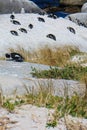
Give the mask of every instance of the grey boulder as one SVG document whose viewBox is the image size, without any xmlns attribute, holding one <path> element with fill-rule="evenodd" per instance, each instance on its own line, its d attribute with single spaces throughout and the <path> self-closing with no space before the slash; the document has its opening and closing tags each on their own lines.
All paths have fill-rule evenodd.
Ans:
<svg viewBox="0 0 87 130">
<path fill-rule="evenodd" d="M 29 0 L 9 0 L 3 1 L 5 0 L 0 0 L 0 14 L 5 14 L 14 12 L 15 13 L 19 13 L 23 12 L 23 9 L 25 13 L 41 13 L 45 12 L 43 11 L 33 2 Z"/>
<path fill-rule="evenodd" d="M 39 64 L 23 62 L 22 63 L 10 61 L 0 61 L 0 93 L 1 91 L 4 96 L 15 96 L 15 94 L 18 95 L 24 95 L 28 93 L 26 92 L 33 93 L 38 93 L 39 89 L 43 87 L 44 88 L 45 86 L 45 89 L 50 89 L 53 95 L 56 95 L 62 97 L 67 96 L 71 97 L 72 96 L 76 93 L 80 96 L 83 96 L 85 94 L 86 88 L 85 84 L 78 81 L 69 80 L 61 79 L 45 79 L 41 78 L 37 79 L 36 77 L 32 77 L 31 71 L 32 73 L 32 67 L 37 69 L 38 70 L 46 70 L 50 69 L 50 66 L 43 65 Z"/>
<path fill-rule="evenodd" d="M 71 14 L 65 17 L 66 19 L 70 20 L 75 23 L 79 25 L 80 26 L 87 27 L 87 13 L 73 13 L 75 14 Z"/>
<path fill-rule="evenodd" d="M 87 2 L 84 4 L 83 5 L 81 9 L 81 12 L 83 12 L 87 13 Z"/>
</svg>

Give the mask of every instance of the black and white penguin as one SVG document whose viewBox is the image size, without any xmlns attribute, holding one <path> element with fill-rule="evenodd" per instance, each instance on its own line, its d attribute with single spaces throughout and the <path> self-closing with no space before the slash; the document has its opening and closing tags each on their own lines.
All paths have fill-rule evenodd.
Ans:
<svg viewBox="0 0 87 130">
<path fill-rule="evenodd" d="M 76 33 L 75 29 L 71 27 L 67 27 L 68 30 L 74 34 Z"/>
<path fill-rule="evenodd" d="M 47 17 L 55 19 L 59 18 L 55 15 L 53 14 L 48 14 L 49 15 Z"/>
<path fill-rule="evenodd" d="M 31 29 L 34 27 L 32 26 L 34 25 L 30 24 L 27 26 Z"/>
<path fill-rule="evenodd" d="M 23 62 L 24 60 L 24 58 L 22 57 L 23 56 L 18 53 L 14 52 L 12 53 L 6 53 L 5 56 L 8 60 L 16 61 L 17 62 Z"/>
<path fill-rule="evenodd" d="M 69 15 L 68 18 L 71 22 L 72 20 L 72 19 Z"/>
<path fill-rule="evenodd" d="M 21 23 L 19 21 L 15 20 L 11 20 L 12 23 L 16 25 L 21 25 Z"/>
<path fill-rule="evenodd" d="M 41 15 L 45 15 L 47 13 L 43 11 L 44 12 L 40 12 L 37 14 Z"/>
<path fill-rule="evenodd" d="M 55 35 L 51 34 L 49 34 L 45 37 L 50 38 L 56 41 L 56 39 Z"/>
<path fill-rule="evenodd" d="M 20 28 L 19 30 L 24 33 L 27 33 L 27 30 L 23 28 Z"/>
<path fill-rule="evenodd" d="M 77 24 L 80 26 L 87 27 L 85 23 L 82 22 L 78 19 L 76 19 Z"/>
<path fill-rule="evenodd" d="M 18 36 L 18 32 L 14 30 L 11 30 L 10 33 L 15 36 Z"/>
<path fill-rule="evenodd" d="M 12 20 L 16 18 L 15 17 L 12 13 L 12 15 L 10 15 L 10 17 Z"/>
<path fill-rule="evenodd" d="M 43 22 L 45 22 L 44 18 L 38 17 L 38 21 Z"/>
</svg>

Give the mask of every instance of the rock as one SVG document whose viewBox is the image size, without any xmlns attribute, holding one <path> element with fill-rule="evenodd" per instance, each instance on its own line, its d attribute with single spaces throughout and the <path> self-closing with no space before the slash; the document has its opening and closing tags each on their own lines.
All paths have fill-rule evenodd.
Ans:
<svg viewBox="0 0 87 130">
<path fill-rule="evenodd" d="M 9 76 L 7 77 L 11 76 L 10 77 L 12 76 L 18 78 L 18 77 L 23 79 L 24 77 L 24 79 L 31 78 L 32 78 L 32 73 L 31 75 L 32 69 L 33 68 L 34 68 L 42 70 L 46 70 L 50 69 L 50 67 L 46 65 L 37 64 L 33 63 L 25 62 L 21 62 L 17 63 L 19 62 L 7 61 L 1 61 L 0 59 L 0 76 Z"/>
<path fill-rule="evenodd" d="M 14 12 L 15 13 L 19 13 L 23 12 L 23 8 L 24 10 L 24 12 L 27 13 L 32 13 L 30 12 L 37 13 L 41 13 L 45 12 L 41 10 L 36 4 L 29 0 L 5 0 L 7 1 L 0 0 L 0 14 L 6 14 Z"/>
<path fill-rule="evenodd" d="M 81 12 L 86 12 L 87 14 L 87 2 L 84 4 L 83 5 L 81 9 Z"/>
<path fill-rule="evenodd" d="M 4 75 L 6 76 L 0 76 L 0 94 L 1 92 L 3 96 L 8 96 L 9 98 L 9 95 L 13 97 L 16 91 L 17 96 L 19 93 L 19 95 L 23 95 L 25 92 L 26 94 L 26 92 L 23 86 L 23 83 L 20 78 L 18 78 L 14 76 L 8 76 Z"/>
<path fill-rule="evenodd" d="M 9 130 L 61 130 L 59 129 L 63 130 L 67 130 L 63 119 L 62 121 L 61 118 L 58 122 L 58 125 L 54 127 L 55 128 L 48 126 L 50 127 L 46 127 L 47 124 L 46 124 L 49 119 L 51 121 L 53 117 L 54 111 L 53 109 L 48 109 L 44 107 L 39 107 L 29 104 L 25 105 L 21 105 L 20 107 L 16 107 L 16 109 L 12 113 L 7 111 L 6 109 L 2 108 L 0 108 L 0 130 L 4 130 L 5 127 L 7 130 L 11 129 Z"/>
<path fill-rule="evenodd" d="M 71 97 L 76 93 L 78 94 L 76 95 L 83 96 L 84 96 L 86 89 L 85 85 L 84 84 L 77 81 L 70 80 L 58 79 L 41 79 L 29 78 L 25 78 L 27 79 L 11 76 L 0 76 L 0 85 L 1 83 L 0 89 L 2 92 L 4 96 L 9 96 L 9 95 L 13 97 L 15 96 L 15 94 L 20 96 L 23 95 L 27 94 L 28 90 L 30 92 L 32 92 L 32 89 L 34 94 L 38 93 L 38 92 L 40 88 L 40 86 L 41 86 L 46 89 L 48 89 L 48 88 L 50 84 L 50 89 L 52 90 L 52 94 L 56 96 L 62 97 L 66 97 L 67 96 Z"/>
<path fill-rule="evenodd" d="M 37 93 L 40 87 L 40 84 L 43 87 L 48 88 L 50 86 L 53 95 L 57 95 L 58 96 L 63 97 L 68 95 L 70 97 L 74 95 L 74 93 L 76 93 L 80 96 L 83 96 L 85 93 L 86 89 L 85 84 L 81 83 L 77 81 L 68 80 L 60 79 L 41 79 L 33 78 L 31 74 L 32 70 L 31 67 L 35 67 L 36 69 L 45 70 L 50 68 L 49 66 L 37 64 L 24 62 L 20 63 L 19 62 L 5 61 L 0 61 L 0 89 L 3 93 L 3 95 L 9 96 L 7 95 L 14 96 L 14 94 L 21 95 L 23 95 L 27 93 L 27 91 L 28 91 L 32 92 L 32 89 L 34 94 L 35 93 Z"/>
<path fill-rule="evenodd" d="M 21 63 L 18 64 L 18 62 L 8 61 L 0 61 L 0 91 L 2 91 L 3 95 L 8 95 L 12 96 L 15 91 L 17 93 L 15 94 L 22 95 L 26 93 L 26 90 L 24 86 L 27 85 L 29 89 L 30 86 L 34 86 L 31 84 L 34 84 L 34 80 L 32 78 L 32 74 L 31 76 L 32 68 L 30 67 L 34 67 L 40 69 L 49 69 L 49 66 L 36 64 L 30 63 L 25 62 Z M 32 80 L 29 80 L 30 79 Z"/>
<path fill-rule="evenodd" d="M 4 128 L 5 128 L 12 130 L 68 130 L 66 129 L 73 130 L 87 130 L 87 119 L 82 118 L 72 117 L 71 115 L 67 115 L 66 117 L 66 115 L 58 120 L 58 124 L 54 128 L 49 126 L 50 127 L 46 127 L 46 123 L 50 122 L 54 119 L 53 117 L 55 110 L 53 109 L 48 109 L 44 107 L 38 107 L 30 104 L 26 104 L 15 108 L 14 112 L 9 112 L 5 109 L 4 108 L 0 108 L 0 130 L 4 130 Z"/>
<path fill-rule="evenodd" d="M 74 22 L 80 26 L 87 27 L 87 13 L 75 13 L 73 14 L 68 15 L 64 18 L 71 20 L 73 22 Z"/>
<path fill-rule="evenodd" d="M 0 55 L 2 58 L 4 54 L 9 52 L 11 49 L 15 51 L 17 50 L 24 49 L 25 52 L 30 52 L 28 53 L 32 54 L 43 48 L 47 48 L 47 47 L 51 49 L 55 49 L 62 46 L 74 46 L 79 48 L 81 52 L 82 51 L 83 51 L 87 52 L 87 30 L 84 28 L 80 28 L 79 26 L 72 22 L 63 18 L 52 19 L 48 17 L 45 15 L 42 16 L 38 14 L 31 13 L 27 13 L 25 14 L 14 14 L 15 18 L 15 22 L 19 21 L 18 22 L 22 25 L 17 25 L 13 24 L 14 19 L 13 21 L 10 17 L 11 17 L 11 14 L 8 14 L 0 15 Z M 76 33 L 76 35 L 75 36 L 68 31 L 67 28 L 67 27 L 71 27 L 75 29 Z M 56 41 L 46 37 L 47 34 L 51 34 L 55 35 L 56 39 Z M 41 17 L 46 21 L 44 22 L 39 22 L 37 18 L 39 17 Z M 25 28 L 27 31 L 27 33 L 24 33 L 19 30 L 21 28 Z M 31 24 L 33 25 L 33 29 L 31 30 L 28 28 L 29 24 Z M 15 34 L 19 34 L 17 36 L 12 34 Z M 13 32 L 15 31 L 15 33 Z"/>
<path fill-rule="evenodd" d="M 83 5 L 86 1 L 87 3 L 87 0 L 60 0 L 60 4 L 69 5 Z"/>
</svg>

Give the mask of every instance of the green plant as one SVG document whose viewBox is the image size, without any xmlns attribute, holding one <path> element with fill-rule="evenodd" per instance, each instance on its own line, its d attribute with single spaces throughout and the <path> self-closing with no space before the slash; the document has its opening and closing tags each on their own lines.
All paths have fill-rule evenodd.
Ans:
<svg viewBox="0 0 87 130">
<path fill-rule="evenodd" d="M 10 111 L 10 112 L 14 110 L 16 105 L 17 106 L 18 106 L 24 103 L 24 100 L 22 99 L 18 100 L 14 99 L 16 100 L 6 99 L 6 101 L 4 101 L 2 106 Z"/>
<path fill-rule="evenodd" d="M 7 108 L 9 111 L 13 111 L 15 107 L 15 104 L 10 102 L 8 99 L 7 101 L 3 103 L 3 107 Z"/>
<path fill-rule="evenodd" d="M 66 115 L 70 115 L 78 117 L 82 117 L 87 118 L 87 101 L 77 95 L 74 96 L 72 96 L 71 99 L 68 97 L 67 97 L 64 99 L 62 101 L 58 106 L 57 108 L 57 112 L 56 110 L 58 116 L 60 117 L 58 118 L 63 117 Z"/>
<path fill-rule="evenodd" d="M 54 109 L 53 118 L 51 120 L 47 121 L 46 126 L 47 127 L 54 127 L 56 126 L 58 121 L 61 117 L 65 117 L 65 115 L 71 115 L 75 117 L 80 117 L 87 118 L 87 101 L 84 95 L 84 97 L 81 97 L 76 94 L 74 95 L 70 98 L 69 99 L 68 95 L 65 95 L 65 97 L 54 96 L 52 92 L 53 92 L 53 89 L 51 81 L 48 85 L 47 87 L 46 84 L 43 84 L 39 83 L 39 87 L 40 87 L 38 92 L 36 93 L 35 94 L 33 90 L 32 93 L 29 93 L 29 90 L 28 93 L 25 98 L 26 98 L 26 101 L 27 103 L 35 105 L 39 107 L 45 107 L 49 109 Z"/>
<path fill-rule="evenodd" d="M 37 68 L 32 68 L 32 72 L 30 73 L 34 76 L 32 77 L 43 78 L 55 78 L 56 79 L 57 78 L 62 79 L 77 80 L 81 80 L 83 76 L 87 74 L 87 67 L 83 67 L 77 64 L 71 64 L 67 65 L 63 68 L 54 67 L 50 67 L 50 69 L 48 70 L 42 70 L 42 71 L 35 69 Z"/>
<path fill-rule="evenodd" d="M 38 87 L 39 85 L 38 90 L 36 93 L 35 91 L 32 87 L 33 90 L 29 90 L 31 91 L 27 90 L 27 94 L 25 98 L 27 99 L 27 103 L 32 104 L 39 106 L 41 106 L 49 108 L 54 108 L 54 104 L 56 104 L 57 100 L 58 100 L 56 96 L 55 95 L 55 99 L 53 95 L 54 90 L 51 80 L 47 82 L 49 83 L 45 84 L 45 82 L 42 83 L 38 82 Z"/>
<path fill-rule="evenodd" d="M 52 127 L 53 127 L 53 128 L 57 126 L 57 122 L 58 121 L 54 120 L 53 121 L 46 123 L 46 127 L 49 127 L 47 128 Z"/>
<path fill-rule="evenodd" d="M 11 113 L 15 108 L 15 106 L 18 106 L 24 103 L 29 104 L 35 105 L 39 107 L 45 107 L 49 109 L 54 109 L 54 111 L 52 115 L 53 116 L 50 121 L 49 119 L 46 124 L 46 127 L 55 127 L 57 125 L 58 121 L 61 117 L 65 117 L 67 115 L 71 115 L 77 117 L 82 117 L 87 119 L 87 101 L 85 95 L 84 97 L 80 97 L 76 94 L 70 98 L 66 95 L 65 97 L 54 96 L 53 93 L 54 90 L 51 80 L 48 83 L 48 84 L 43 83 L 43 84 L 39 82 L 39 87 L 37 92 L 35 94 L 34 89 L 32 90 L 25 89 L 27 90 L 27 95 L 24 96 L 13 100 L 11 99 L 7 99 L 3 101 L 3 107 L 7 108 Z"/>
<path fill-rule="evenodd" d="M 55 127 L 57 124 L 59 119 L 63 117 L 64 117 L 64 120 L 66 116 L 70 115 L 74 117 L 82 117 L 87 119 L 87 101 L 77 95 L 73 95 L 75 96 L 71 97 L 71 99 L 67 97 L 66 98 L 62 98 L 61 102 L 57 102 L 57 107 L 56 107 L 53 115 L 53 119 L 51 119 L 51 120 L 47 122 L 46 127 Z"/>
</svg>

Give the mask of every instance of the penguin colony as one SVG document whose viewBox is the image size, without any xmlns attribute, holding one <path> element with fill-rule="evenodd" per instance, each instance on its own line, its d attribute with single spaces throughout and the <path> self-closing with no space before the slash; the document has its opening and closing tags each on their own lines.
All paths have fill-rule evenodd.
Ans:
<svg viewBox="0 0 87 130">
<path fill-rule="evenodd" d="M 22 24 L 20 22 L 16 20 L 14 15 L 12 14 L 10 17 L 12 24 L 20 26 Z M 55 41 L 56 41 L 56 36 L 53 34 L 47 34 L 46 37 L 51 39 Z M 56 15 L 52 14 L 48 14 L 47 16 L 48 18 L 57 19 L 58 17 Z M 71 27 L 67 27 L 67 28 L 71 33 L 75 34 L 76 33 L 75 29 Z M 19 35 L 17 31 L 13 30 L 11 30 L 10 33 L 15 36 L 18 36 Z M 19 28 L 19 31 L 23 32 L 21 33 L 26 33 L 27 34 L 28 33 L 27 29 L 23 28 Z M 37 20 L 40 22 L 45 23 L 45 22 L 44 18 L 40 17 L 37 17 Z M 32 23 L 29 23 L 28 27 L 29 29 L 33 29 L 34 27 Z M 68 17 L 71 22 L 72 20 L 70 16 L 69 15 Z"/>
<path fill-rule="evenodd" d="M 20 26 L 22 24 L 20 22 L 16 20 L 14 15 L 12 14 L 10 17 L 11 20 L 10 20 L 12 24 Z M 47 34 L 46 37 L 51 39 L 55 41 L 56 41 L 56 36 L 53 34 Z M 48 14 L 48 16 L 46 17 L 50 18 L 57 19 L 57 16 L 53 14 Z M 19 35 L 17 31 L 13 30 L 11 30 L 10 33 L 15 36 L 18 36 Z M 23 28 L 19 28 L 19 32 L 20 31 L 23 33 L 28 33 L 27 29 Z M 37 20 L 40 22 L 45 23 L 45 22 L 44 18 L 40 17 L 37 17 Z M 34 27 L 32 23 L 31 22 L 28 26 L 29 29 L 33 29 L 33 27 Z"/>
<path fill-rule="evenodd" d="M 79 19 L 76 18 L 74 21 L 69 15 L 68 18 L 70 21 L 74 22 L 80 26 L 86 27 L 87 29 L 87 23 L 86 25 L 83 21 L 82 23 Z"/>
<path fill-rule="evenodd" d="M 28 32 L 29 31 L 25 28 L 21 27 L 21 23 L 14 17 L 16 16 L 12 14 L 11 16 L 10 14 L 10 22 L 16 26 L 20 27 L 19 28 L 18 31 L 14 31 L 16 30 L 10 30 L 10 33 L 14 36 L 19 36 L 19 33 L 18 32 L 19 30 L 22 34 L 23 33 L 27 34 Z M 10 59 L 17 62 L 23 62 L 24 60 L 24 58 L 18 53 L 15 52 L 8 54 L 9 53 L 5 54 L 5 56 L 8 60 L 9 59 Z M 52 40 L 56 41 L 56 36 L 54 34 L 50 33 L 46 35 L 46 37 Z M 76 32 L 74 28 L 72 27 L 67 27 L 67 30 L 71 33 L 76 34 Z M 38 22 L 40 22 L 44 24 L 46 22 L 44 18 L 40 16 L 41 17 L 37 17 Z M 47 16 L 48 18 L 57 19 L 58 17 L 56 15 L 52 14 L 48 14 Z M 30 24 L 26 27 L 29 29 L 33 29 L 34 27 L 35 26 L 31 23 L 28 23 Z M 72 20 L 71 17 L 69 15 L 69 20 L 73 21 Z"/>
</svg>

